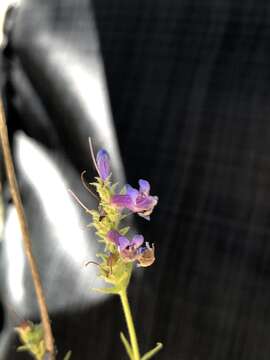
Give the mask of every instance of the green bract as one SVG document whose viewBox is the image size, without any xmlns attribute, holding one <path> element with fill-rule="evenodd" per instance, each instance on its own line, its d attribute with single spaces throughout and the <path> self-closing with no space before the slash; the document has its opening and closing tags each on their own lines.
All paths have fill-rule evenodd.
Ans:
<svg viewBox="0 0 270 360">
<path fill-rule="evenodd" d="M 17 351 L 27 351 L 33 355 L 37 360 L 42 360 L 44 357 L 46 352 L 44 338 L 44 333 L 43 328 L 41 324 L 35 324 L 29 321 L 26 321 L 19 326 L 14 329 L 19 333 L 19 337 L 23 345 L 18 347 Z"/>
<path fill-rule="evenodd" d="M 123 218 L 123 216 L 120 210 L 111 204 L 111 198 L 115 193 L 117 184 L 111 184 L 110 178 L 107 178 L 104 182 L 101 178 L 97 177 L 95 182 L 90 184 L 95 187 L 100 199 L 99 210 L 90 210 L 89 212 L 92 216 L 92 222 L 88 225 L 95 228 L 96 234 L 100 239 L 99 241 L 105 245 L 104 252 L 96 255 L 102 260 L 99 265 L 100 273 L 100 277 L 108 284 L 113 285 L 112 287 L 96 288 L 95 290 L 106 293 L 117 294 L 128 286 L 132 270 L 132 263 L 126 263 L 120 256 L 116 245 L 109 240 L 107 235 L 111 229 L 115 229 L 122 235 L 126 235 L 129 230 L 129 227 L 120 227 L 120 223 Z"/>
</svg>

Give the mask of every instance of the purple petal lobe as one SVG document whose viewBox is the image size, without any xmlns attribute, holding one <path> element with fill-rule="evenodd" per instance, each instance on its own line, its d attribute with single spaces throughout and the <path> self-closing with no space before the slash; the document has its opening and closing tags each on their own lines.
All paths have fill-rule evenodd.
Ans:
<svg viewBox="0 0 270 360">
<path fill-rule="evenodd" d="M 127 248 L 130 244 L 129 240 L 125 237 L 124 236 L 120 236 L 118 240 L 118 244 L 120 251 L 122 251 Z"/>
<path fill-rule="evenodd" d="M 107 234 L 107 236 L 111 242 L 112 241 L 114 244 L 118 245 L 118 244 L 119 240 L 118 242 L 120 236 L 121 236 L 118 231 L 114 230 L 110 230 Z"/>
<path fill-rule="evenodd" d="M 140 196 L 139 198 L 138 196 L 136 203 L 136 207 L 141 210 L 147 210 L 153 208 L 156 204 L 157 202 L 155 198 L 151 196 L 143 197 L 145 196 Z"/>
<path fill-rule="evenodd" d="M 131 246 L 134 246 L 135 249 L 137 249 L 142 245 L 144 241 L 144 237 L 141 235 L 135 235 L 130 243 Z"/>
<path fill-rule="evenodd" d="M 149 194 L 150 190 L 150 185 L 148 181 L 146 180 L 140 179 L 139 182 L 139 187 L 140 185 L 139 191 L 147 195 Z"/>
<path fill-rule="evenodd" d="M 130 197 L 135 204 L 136 200 L 136 199 L 139 194 L 139 191 L 131 186 L 127 184 L 126 187 L 126 194 L 130 196 Z"/>
<path fill-rule="evenodd" d="M 111 199 L 111 204 L 112 204 L 120 208 L 129 208 L 132 204 L 132 200 L 130 196 L 128 195 L 113 195 Z"/>
<path fill-rule="evenodd" d="M 109 177 L 110 173 L 110 164 L 109 155 L 105 149 L 100 149 L 97 154 L 97 156 L 96 160 L 99 174 L 102 180 L 106 180 Z"/>
</svg>

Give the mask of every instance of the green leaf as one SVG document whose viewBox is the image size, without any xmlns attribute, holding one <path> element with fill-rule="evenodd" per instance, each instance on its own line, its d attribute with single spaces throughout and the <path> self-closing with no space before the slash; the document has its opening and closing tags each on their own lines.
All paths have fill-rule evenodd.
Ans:
<svg viewBox="0 0 270 360">
<path fill-rule="evenodd" d="M 92 290 L 106 294 L 119 294 L 119 289 L 117 287 L 113 287 L 109 288 L 109 287 L 107 288 L 92 288 Z"/>
<path fill-rule="evenodd" d="M 145 354 L 143 356 L 141 359 L 142 360 L 147 360 L 151 358 L 158 352 L 163 348 L 163 344 L 161 343 L 157 343 L 156 347 L 151 350 Z"/>
<path fill-rule="evenodd" d="M 120 338 L 123 344 L 130 359 L 133 360 L 133 355 L 131 347 L 123 332 L 120 332 Z"/>
<path fill-rule="evenodd" d="M 92 182 L 88 184 L 94 186 L 96 186 L 94 187 L 101 185 L 97 182 Z"/>
<path fill-rule="evenodd" d="M 19 352 L 26 351 L 30 350 L 29 349 L 27 345 L 22 345 L 16 348 L 18 349 L 15 349 Z"/>
<path fill-rule="evenodd" d="M 63 360 L 69 360 L 71 357 L 72 352 L 70 351 L 68 351 Z"/>
<path fill-rule="evenodd" d="M 97 253 L 96 256 L 97 257 L 101 258 L 103 261 L 106 261 L 108 257 L 109 256 L 103 253 Z"/>
</svg>

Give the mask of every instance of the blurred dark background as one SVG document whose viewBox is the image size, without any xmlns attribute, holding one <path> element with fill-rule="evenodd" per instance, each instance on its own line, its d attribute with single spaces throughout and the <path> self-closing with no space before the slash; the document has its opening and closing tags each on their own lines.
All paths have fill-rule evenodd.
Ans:
<svg viewBox="0 0 270 360">
<path fill-rule="evenodd" d="M 165 360 L 265 360 L 270 358 L 270 139 L 270 7 L 269 1 L 211 0 L 134 0 L 94 1 L 90 4 L 84 0 L 51 0 L 46 2 L 25 0 L 17 10 L 9 31 L 9 42 L 3 54 L 5 83 L 4 90 L 11 139 L 19 129 L 57 154 L 63 153 L 78 174 L 89 164 L 86 128 L 102 145 L 107 141 L 98 117 L 89 115 L 80 101 L 85 95 L 83 88 L 75 92 L 70 90 L 63 74 L 72 71 L 67 65 L 69 56 L 58 69 L 47 55 L 58 49 L 76 54 L 77 64 L 87 65 L 91 74 L 92 58 L 104 65 L 104 76 L 98 80 L 107 86 L 113 127 L 111 138 L 119 146 L 121 156 L 114 163 L 122 161 L 129 183 L 136 185 L 138 178 L 146 178 L 151 182 L 153 194 L 158 194 L 160 201 L 150 223 L 136 218 L 136 225 L 148 241 L 155 242 L 157 259 L 154 266 L 143 271 L 131 282 L 130 291 L 142 352 L 146 351 L 158 341 L 164 342 L 164 350 L 155 358 Z M 118 338 L 120 329 L 124 327 L 117 298 L 95 306 L 74 307 L 74 311 L 53 311 L 53 325 L 60 355 L 70 348 L 74 350 L 74 359 L 124 359 L 125 355 Z M 10 345 L 10 352 L 5 359 L 23 359 L 22 355 L 13 354 L 15 345 Z M 23 81 L 31 83 L 32 93 L 26 97 Z M 37 98 L 43 110 L 39 113 L 33 105 Z M 89 107 L 95 106 L 95 100 L 89 97 Z"/>
</svg>

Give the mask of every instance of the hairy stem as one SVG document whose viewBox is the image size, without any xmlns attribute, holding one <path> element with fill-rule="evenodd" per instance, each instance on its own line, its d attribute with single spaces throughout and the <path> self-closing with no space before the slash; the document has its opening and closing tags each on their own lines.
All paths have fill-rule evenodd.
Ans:
<svg viewBox="0 0 270 360">
<path fill-rule="evenodd" d="M 55 360 L 54 347 L 54 341 L 47 307 L 36 261 L 33 255 L 31 242 L 29 232 L 23 207 L 21 198 L 18 187 L 11 153 L 6 124 L 3 104 L 0 98 L 0 136 L 5 166 L 10 190 L 11 195 L 17 212 L 22 234 L 23 238 L 24 250 L 29 264 L 34 286 L 44 332 L 44 339 L 47 352 L 50 354 L 50 359 Z"/>
<path fill-rule="evenodd" d="M 131 346 L 132 350 L 133 360 L 140 360 L 140 356 L 138 343 L 134 324 L 129 304 L 126 290 L 122 290 L 119 294 L 121 301 L 126 322 L 129 334 Z"/>
</svg>

